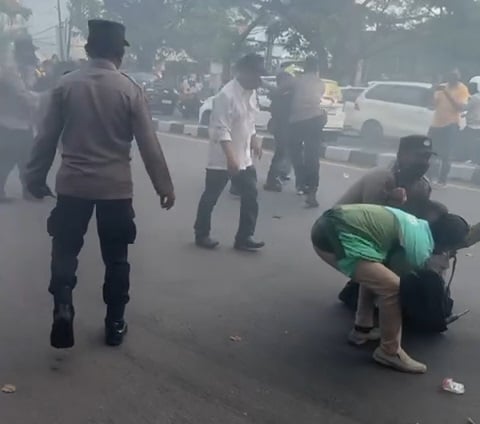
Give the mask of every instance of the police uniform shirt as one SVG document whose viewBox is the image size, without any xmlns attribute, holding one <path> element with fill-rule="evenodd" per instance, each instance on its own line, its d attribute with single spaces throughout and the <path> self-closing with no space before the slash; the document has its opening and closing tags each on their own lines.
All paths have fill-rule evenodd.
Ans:
<svg viewBox="0 0 480 424">
<path fill-rule="evenodd" d="M 53 161 L 56 152 L 58 140 L 61 139 L 61 164 L 56 181 L 56 190 L 58 194 L 86 199 L 103 200 L 130 199 L 133 195 L 133 187 L 130 162 L 132 142 L 135 138 L 148 173 L 158 194 L 163 194 L 173 190 L 171 180 L 162 150 L 157 138 L 148 106 L 142 89 L 107 60 L 91 60 L 87 66 L 64 76 L 51 95 L 45 117 L 39 127 L 31 160 L 27 168 L 26 179 L 30 185 L 45 183 L 46 175 Z"/>
</svg>

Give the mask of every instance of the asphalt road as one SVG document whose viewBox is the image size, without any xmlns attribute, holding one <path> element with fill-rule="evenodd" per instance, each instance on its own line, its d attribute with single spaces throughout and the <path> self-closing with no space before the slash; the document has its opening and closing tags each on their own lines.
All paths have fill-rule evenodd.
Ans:
<svg viewBox="0 0 480 424">
<path fill-rule="evenodd" d="M 214 216 L 214 232 L 224 245 L 217 253 L 198 250 L 192 244 L 192 227 L 195 207 L 202 189 L 206 144 L 181 137 L 162 136 L 177 188 L 178 206 L 169 213 L 162 212 L 141 164 L 135 154 L 136 205 L 139 234 L 137 245 L 132 249 L 132 300 L 128 312 L 130 332 L 124 346 L 116 350 L 102 346 L 104 308 L 101 298 L 102 266 L 95 232 L 92 224 L 81 259 L 78 288 L 75 293 L 76 308 L 76 348 L 67 352 L 52 351 L 47 343 L 51 320 L 51 300 L 46 290 L 49 276 L 49 243 L 44 223 L 52 204 L 32 204 L 21 202 L 0 206 L 0 384 L 16 384 L 16 394 L 0 394 L 0 423 L 11 424 L 293 424 L 457 424 L 466 423 L 469 416 L 480 423 L 478 356 L 480 350 L 477 248 L 461 254 L 454 290 L 458 310 L 473 309 L 445 335 L 432 337 L 405 336 L 405 348 L 413 356 L 428 363 L 430 372 L 424 376 L 403 375 L 378 367 L 369 359 L 374 347 L 356 350 L 345 343 L 352 317 L 335 300 L 345 279 L 321 263 L 310 249 L 309 228 L 321 211 L 306 210 L 291 188 L 281 194 L 261 193 L 258 233 L 269 245 L 258 255 L 240 254 L 231 249 L 238 215 L 238 201 L 225 194 Z M 322 208 L 328 208 L 363 170 L 323 163 L 321 198 Z M 451 186 L 435 196 L 469 219 L 479 218 L 480 191 Z M 444 377 L 453 377 L 466 385 L 466 395 L 456 396 L 440 392 L 439 385 Z M 258 166 L 263 180 L 269 156 Z M 8 187 L 13 195 L 20 192 L 14 180 Z M 231 342 L 231 336 L 241 336 L 241 341 Z"/>
</svg>

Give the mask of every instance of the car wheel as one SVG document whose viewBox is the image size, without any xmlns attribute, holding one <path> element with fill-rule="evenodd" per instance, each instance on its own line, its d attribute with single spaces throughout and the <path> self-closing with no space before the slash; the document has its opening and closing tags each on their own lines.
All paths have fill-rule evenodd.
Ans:
<svg viewBox="0 0 480 424">
<path fill-rule="evenodd" d="M 375 143 L 383 141 L 384 133 L 383 129 L 379 121 L 371 120 L 364 123 L 361 130 L 361 137 L 365 142 L 370 143 Z"/>
<path fill-rule="evenodd" d="M 211 112 L 211 111 L 206 110 L 202 115 L 200 122 L 200 124 L 204 126 L 208 126 L 210 122 Z"/>
</svg>

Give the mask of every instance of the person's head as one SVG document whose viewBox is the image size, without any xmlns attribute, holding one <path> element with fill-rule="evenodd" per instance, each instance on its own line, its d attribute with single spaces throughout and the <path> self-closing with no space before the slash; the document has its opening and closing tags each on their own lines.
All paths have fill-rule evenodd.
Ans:
<svg viewBox="0 0 480 424">
<path fill-rule="evenodd" d="M 286 72 L 280 72 L 276 77 L 276 81 L 278 89 L 282 90 L 290 87 L 294 79 L 294 78 L 290 73 Z"/>
<path fill-rule="evenodd" d="M 266 74 L 266 71 L 264 67 L 264 61 L 263 57 L 257 54 L 249 54 L 239 59 L 235 66 L 236 77 L 241 86 L 246 90 L 255 90 L 259 88 L 262 84 L 261 76 Z"/>
<path fill-rule="evenodd" d="M 419 179 L 425 175 L 429 169 L 431 157 L 435 154 L 432 149 L 432 141 L 429 137 L 420 135 L 412 135 L 400 139 L 399 149 L 397 155 L 397 161 L 399 170 L 404 176 L 414 180 Z"/>
<path fill-rule="evenodd" d="M 304 71 L 305 73 L 309 73 L 318 74 L 319 70 L 319 63 L 317 58 L 313 56 L 310 56 L 306 58 L 304 66 Z"/>
<path fill-rule="evenodd" d="M 477 94 L 480 93 L 480 76 L 474 76 L 470 81 L 468 86 L 469 90 L 469 91 L 472 96 Z"/>
<path fill-rule="evenodd" d="M 125 47 L 129 47 L 129 43 L 126 40 L 125 35 L 126 31 L 125 26 L 117 22 L 102 20 L 91 20 L 88 22 L 89 30 L 89 34 L 87 43 L 85 49 L 90 59 L 105 59 L 111 61 L 118 68 L 120 67 L 125 53 Z"/>
<path fill-rule="evenodd" d="M 442 215 L 437 219 L 429 223 L 435 246 L 435 253 L 443 253 L 457 249 L 462 246 L 467 237 L 470 230 L 470 226 L 461 216 L 448 213 Z"/>
<path fill-rule="evenodd" d="M 470 82 L 468 85 L 468 89 L 471 96 L 472 96 L 479 93 L 478 84 L 476 83 Z"/>
<path fill-rule="evenodd" d="M 458 84 L 461 80 L 461 75 L 459 70 L 457 69 L 452 69 L 446 76 L 446 81 L 449 85 L 454 86 Z"/>
<path fill-rule="evenodd" d="M 31 37 L 27 35 L 22 35 L 14 41 L 14 56 L 16 63 L 20 66 L 36 66 L 38 63 L 38 59 L 36 53 L 37 48 L 34 46 L 33 41 Z"/>
</svg>

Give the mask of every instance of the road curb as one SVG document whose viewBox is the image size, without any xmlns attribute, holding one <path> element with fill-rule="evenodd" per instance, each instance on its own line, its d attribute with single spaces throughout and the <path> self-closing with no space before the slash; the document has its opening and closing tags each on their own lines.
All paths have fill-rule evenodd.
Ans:
<svg viewBox="0 0 480 424">
<path fill-rule="evenodd" d="M 322 147 L 321 154 L 322 158 L 330 161 L 368 168 L 380 166 L 381 167 L 386 167 L 391 165 L 395 159 L 395 153 L 379 153 L 360 148 L 343 146 L 329 145 Z M 171 122 L 154 119 L 155 126 L 159 132 L 190 136 L 202 139 L 208 139 L 208 127 L 194 124 L 185 124 L 173 121 Z M 453 181 L 457 181 L 480 186 L 480 169 L 472 165 L 460 163 L 453 163 L 450 172 L 449 179 Z M 273 151 L 275 143 L 272 136 L 259 136 L 265 149 Z"/>
</svg>

